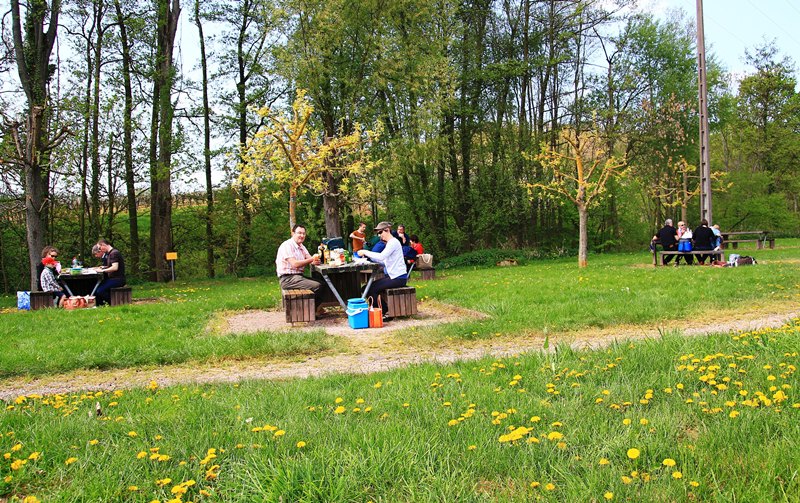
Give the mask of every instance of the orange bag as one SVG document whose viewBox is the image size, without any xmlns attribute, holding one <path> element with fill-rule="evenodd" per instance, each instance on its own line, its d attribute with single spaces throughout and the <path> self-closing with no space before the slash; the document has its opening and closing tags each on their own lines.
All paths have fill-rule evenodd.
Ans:
<svg viewBox="0 0 800 503">
<path fill-rule="evenodd" d="M 381 328 L 384 326 L 383 323 L 382 313 L 383 314 L 380 295 L 378 298 L 378 307 L 373 307 L 373 300 L 371 296 L 369 298 L 369 328 Z"/>
</svg>

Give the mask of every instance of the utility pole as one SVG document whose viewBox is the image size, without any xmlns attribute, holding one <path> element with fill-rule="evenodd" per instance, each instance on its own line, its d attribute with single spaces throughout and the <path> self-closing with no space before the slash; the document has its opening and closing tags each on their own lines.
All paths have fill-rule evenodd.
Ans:
<svg viewBox="0 0 800 503">
<path fill-rule="evenodd" d="M 698 66 L 699 110 L 700 160 L 700 218 L 708 221 L 710 226 L 712 223 L 712 205 L 710 172 L 707 97 L 706 59 L 704 37 L 703 10 L 703 0 L 696 0 L 697 16 L 697 44 Z"/>
</svg>

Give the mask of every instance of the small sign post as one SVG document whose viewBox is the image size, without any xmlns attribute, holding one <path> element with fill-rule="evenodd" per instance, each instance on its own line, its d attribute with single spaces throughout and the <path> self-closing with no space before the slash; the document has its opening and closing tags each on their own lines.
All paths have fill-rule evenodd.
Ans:
<svg viewBox="0 0 800 503">
<path fill-rule="evenodd" d="M 167 252 L 165 255 L 166 260 L 170 263 L 171 275 L 172 280 L 174 283 L 175 279 L 175 261 L 177 260 L 178 256 L 177 252 Z"/>
</svg>

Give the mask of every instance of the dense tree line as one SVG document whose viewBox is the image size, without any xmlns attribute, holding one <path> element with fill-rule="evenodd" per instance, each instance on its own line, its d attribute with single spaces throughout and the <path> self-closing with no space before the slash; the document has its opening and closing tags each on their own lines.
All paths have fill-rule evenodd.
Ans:
<svg viewBox="0 0 800 503">
<path fill-rule="evenodd" d="M 70 255 L 88 256 L 88 247 L 101 235 L 118 242 L 134 275 L 163 281 L 168 275 L 165 251 L 181 252 L 184 275 L 250 274 L 268 270 L 276 247 L 286 234 L 290 196 L 271 169 L 273 160 L 245 155 L 269 120 L 259 109 L 289 110 L 299 89 L 313 104 L 312 126 L 322 144 L 366 130 L 382 132 L 378 140 L 369 142 L 370 172 L 357 174 L 337 168 L 334 155 L 307 191 L 295 197 L 296 218 L 309 224 L 313 238 L 348 234 L 356 221 L 387 219 L 403 222 L 437 255 L 450 255 L 482 248 L 577 248 L 581 221 L 591 250 L 639 247 L 666 216 L 696 222 L 698 213 L 697 82 L 693 22 L 678 12 L 663 21 L 632 9 L 626 0 L 399 0 L 244 0 L 203 2 L 107 0 L 11 0 L 1 24 L 5 51 L 0 62 L 2 130 L 0 145 L 3 185 L 0 197 L 0 278 L 6 292 L 33 282 L 33 266 L 43 245 L 53 243 Z M 746 54 L 753 71 L 736 82 L 711 58 L 709 76 L 715 221 L 725 228 L 760 228 L 796 235 L 800 226 L 798 155 L 800 151 L 797 84 L 793 64 L 768 43 Z M 586 151 L 580 139 L 593 138 L 586 164 L 624 159 L 625 168 L 607 179 L 570 182 L 568 170 L 542 160 L 575 158 L 550 154 Z M 586 208 L 568 204 L 568 197 L 544 197 L 555 180 L 568 192 L 584 183 L 598 194 Z M 181 206 L 175 198 L 180 191 L 204 194 L 192 207 Z M 249 162 L 258 162 L 260 178 L 242 184 Z"/>
</svg>

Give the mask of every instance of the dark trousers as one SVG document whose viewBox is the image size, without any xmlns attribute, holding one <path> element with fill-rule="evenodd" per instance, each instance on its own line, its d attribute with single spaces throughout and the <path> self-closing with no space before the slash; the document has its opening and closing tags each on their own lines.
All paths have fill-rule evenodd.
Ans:
<svg viewBox="0 0 800 503">
<path fill-rule="evenodd" d="M 407 285 L 407 277 L 403 276 L 393 279 L 387 276 L 373 282 L 369 289 L 366 293 L 365 298 L 373 297 L 373 301 L 380 294 L 383 307 L 383 311 L 384 315 L 389 316 L 388 307 L 388 303 L 385 291 L 388 289 L 403 287 Z"/>
<path fill-rule="evenodd" d="M 103 305 L 110 304 L 110 289 L 120 287 L 125 285 L 125 278 L 107 278 L 99 285 L 95 292 L 96 302 L 98 306 Z"/>
<path fill-rule="evenodd" d="M 662 255 L 662 265 L 666 265 L 671 261 L 673 257 L 677 257 L 674 255 Z M 677 251 L 677 243 L 672 244 L 674 245 L 668 246 L 664 246 L 663 249 L 665 251 Z"/>
</svg>

